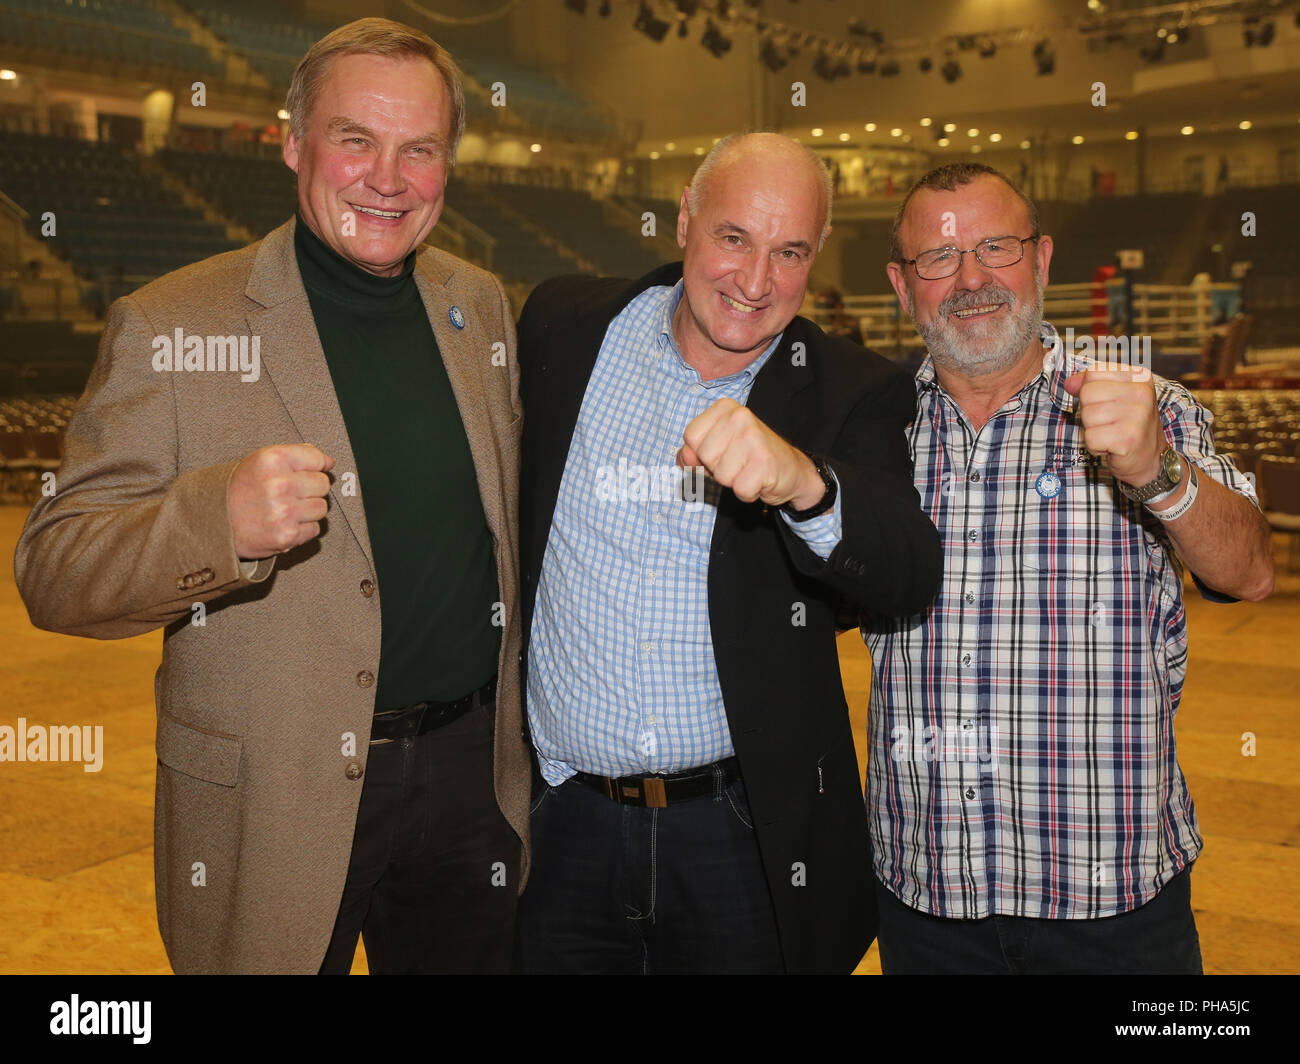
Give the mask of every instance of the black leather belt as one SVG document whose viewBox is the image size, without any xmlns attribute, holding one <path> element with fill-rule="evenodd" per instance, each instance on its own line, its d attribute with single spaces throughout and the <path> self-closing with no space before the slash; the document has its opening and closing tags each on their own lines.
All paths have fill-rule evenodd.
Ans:
<svg viewBox="0 0 1300 1064">
<path fill-rule="evenodd" d="M 715 785 L 715 768 L 721 769 L 725 787 L 740 777 L 738 761 L 733 756 L 708 765 L 670 774 L 609 778 L 578 771 L 573 778 L 618 803 L 657 808 L 663 808 L 669 804 L 713 794 Z"/>
<path fill-rule="evenodd" d="M 493 677 L 490 681 L 477 691 L 450 702 L 422 702 L 403 708 L 374 714 L 370 744 L 389 742 L 401 738 L 419 736 L 449 723 L 476 707 L 492 704 L 496 694 L 497 677 Z"/>
</svg>

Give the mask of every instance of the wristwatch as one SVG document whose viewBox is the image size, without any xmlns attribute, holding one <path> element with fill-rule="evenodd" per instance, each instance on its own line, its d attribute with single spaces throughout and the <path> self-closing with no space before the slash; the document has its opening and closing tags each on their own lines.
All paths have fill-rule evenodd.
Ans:
<svg viewBox="0 0 1300 1064">
<path fill-rule="evenodd" d="M 817 455 L 805 452 L 810 459 L 826 486 L 826 491 L 821 500 L 808 509 L 798 510 L 792 507 L 789 501 L 781 505 L 780 509 L 795 521 L 805 521 L 821 515 L 829 511 L 833 506 L 837 496 L 837 483 L 825 460 Z"/>
<path fill-rule="evenodd" d="M 1166 446 L 1160 457 L 1161 471 L 1157 478 L 1143 485 L 1134 487 L 1122 481 L 1117 481 L 1118 488 L 1127 498 L 1140 503 L 1147 504 L 1172 494 L 1183 480 L 1183 464 L 1180 456 L 1172 447 Z"/>
</svg>

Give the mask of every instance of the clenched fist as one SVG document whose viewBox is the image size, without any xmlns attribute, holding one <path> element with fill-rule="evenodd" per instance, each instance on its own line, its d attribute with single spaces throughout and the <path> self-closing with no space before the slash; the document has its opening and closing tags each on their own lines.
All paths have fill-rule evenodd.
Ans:
<svg viewBox="0 0 1300 1064">
<path fill-rule="evenodd" d="M 311 444 L 291 444 L 264 447 L 246 456 L 235 469 L 228 486 L 228 503 L 237 556 L 245 560 L 253 560 L 284 552 L 319 535 L 321 520 L 327 515 L 330 484 L 328 473 L 335 461 Z"/>
<path fill-rule="evenodd" d="M 1148 370 L 1090 370 L 1072 375 L 1065 381 L 1065 389 L 1078 398 L 1078 415 L 1084 430 L 1084 444 L 1091 453 L 1106 458 L 1111 475 L 1133 486 L 1141 486 L 1157 478 L 1161 472 L 1159 459 L 1167 444 L 1160 423 L 1153 380 Z"/>
<path fill-rule="evenodd" d="M 718 400 L 688 424 L 684 432 L 685 445 L 678 452 L 677 463 L 684 468 L 701 467 L 720 485 L 731 489 L 744 502 L 760 501 L 774 507 L 792 501 L 794 509 L 807 509 L 817 504 L 826 493 L 826 486 L 809 457 L 772 431 L 746 407 L 728 398 Z"/>
</svg>

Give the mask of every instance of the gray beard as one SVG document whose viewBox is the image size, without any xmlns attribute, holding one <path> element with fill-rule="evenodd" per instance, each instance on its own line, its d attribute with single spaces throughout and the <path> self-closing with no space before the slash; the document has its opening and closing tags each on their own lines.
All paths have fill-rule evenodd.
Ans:
<svg viewBox="0 0 1300 1064">
<path fill-rule="evenodd" d="M 977 292 L 952 296 L 940 305 L 936 320 L 916 326 L 936 364 L 943 368 L 970 376 L 979 376 L 1000 372 L 1015 364 L 1024 354 L 1030 343 L 1041 336 L 1043 289 L 1038 283 L 1033 301 L 1018 302 L 1010 290 L 993 284 Z M 1008 303 L 1011 313 L 1007 319 L 996 321 L 978 321 L 961 336 L 949 319 L 951 311 L 982 305 L 992 300 Z"/>
</svg>

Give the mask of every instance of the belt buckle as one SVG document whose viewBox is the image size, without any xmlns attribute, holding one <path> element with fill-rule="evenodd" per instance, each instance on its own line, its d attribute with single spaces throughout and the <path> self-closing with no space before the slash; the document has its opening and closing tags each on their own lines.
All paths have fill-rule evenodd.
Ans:
<svg viewBox="0 0 1300 1064">
<path fill-rule="evenodd" d="M 667 804 L 665 780 L 658 777 L 646 777 L 641 780 L 642 793 L 646 807 L 657 808 L 666 808 Z"/>
</svg>

